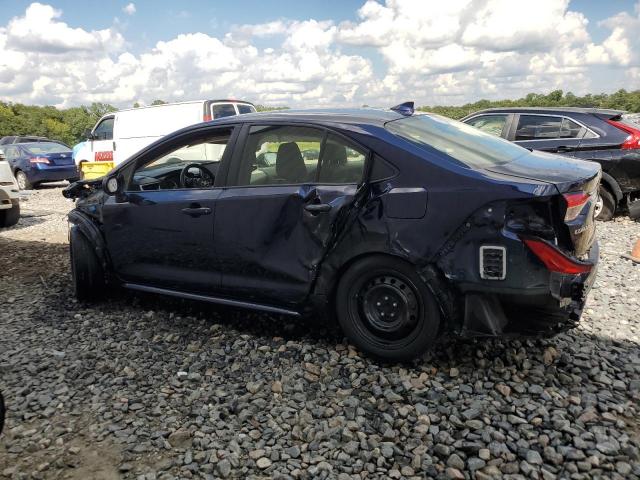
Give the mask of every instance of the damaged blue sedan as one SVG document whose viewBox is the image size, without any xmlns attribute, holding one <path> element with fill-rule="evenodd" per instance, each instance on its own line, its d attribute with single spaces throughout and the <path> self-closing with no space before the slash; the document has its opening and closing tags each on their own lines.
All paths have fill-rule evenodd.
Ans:
<svg viewBox="0 0 640 480">
<path fill-rule="evenodd" d="M 382 360 L 403 361 L 422 355 L 440 336 L 550 335 L 577 325 L 596 273 L 598 246 L 595 234 L 594 211 L 601 172 L 596 164 L 529 150 L 456 121 L 432 114 L 414 114 L 411 102 L 388 110 L 369 109 L 271 112 L 231 117 L 191 126 L 167 136 L 132 156 L 101 180 L 74 182 L 63 194 L 78 201 L 69 216 L 71 261 L 76 296 L 83 301 L 97 298 L 109 283 L 136 290 L 297 316 L 309 313 L 329 313 L 336 317 L 349 340 L 361 350 Z"/>
</svg>

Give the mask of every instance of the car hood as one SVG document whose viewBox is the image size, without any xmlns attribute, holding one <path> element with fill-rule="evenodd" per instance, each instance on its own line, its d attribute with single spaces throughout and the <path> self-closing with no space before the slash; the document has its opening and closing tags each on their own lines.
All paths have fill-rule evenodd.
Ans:
<svg viewBox="0 0 640 480">
<path fill-rule="evenodd" d="M 560 193 L 576 190 L 587 181 L 596 178 L 600 173 L 601 166 L 594 162 L 584 161 L 539 151 L 533 151 L 505 164 L 487 168 L 489 171 L 521 178 L 545 182 L 555 185 Z"/>
</svg>

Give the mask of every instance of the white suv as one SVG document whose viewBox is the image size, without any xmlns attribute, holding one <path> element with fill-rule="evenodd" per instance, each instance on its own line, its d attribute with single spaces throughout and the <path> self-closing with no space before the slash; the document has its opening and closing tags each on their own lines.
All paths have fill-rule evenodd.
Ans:
<svg viewBox="0 0 640 480">
<path fill-rule="evenodd" d="M 14 177 L 9 164 L 5 159 L 3 151 L 0 148 L 0 228 L 7 227 L 14 225 L 18 222 L 20 216 L 19 191 L 17 183 Z"/>
</svg>

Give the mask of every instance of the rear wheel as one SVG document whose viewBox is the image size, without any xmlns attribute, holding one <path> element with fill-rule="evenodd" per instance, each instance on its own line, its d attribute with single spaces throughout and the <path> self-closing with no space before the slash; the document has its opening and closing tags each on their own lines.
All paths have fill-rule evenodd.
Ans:
<svg viewBox="0 0 640 480">
<path fill-rule="evenodd" d="M 89 301 L 98 299 L 103 294 L 105 285 L 104 276 L 104 272 L 93 246 L 85 236 L 77 231 L 73 231 L 70 237 L 70 256 L 71 270 L 75 296 L 79 301 Z"/>
<path fill-rule="evenodd" d="M 34 188 L 34 185 L 28 180 L 27 176 L 23 171 L 19 170 L 17 170 L 15 174 L 16 180 L 18 184 L 19 189 L 22 190 L 29 190 Z"/>
<path fill-rule="evenodd" d="M 4 228 L 12 226 L 18 223 L 20 216 L 20 208 L 19 204 L 15 204 L 11 209 L 0 210 L 0 228 Z"/>
<path fill-rule="evenodd" d="M 359 261 L 349 268 L 339 281 L 336 297 L 336 306 L 338 319 L 346 335 L 358 348 L 371 355 L 380 359 L 390 361 L 404 361 L 413 359 L 424 353 L 437 339 L 441 318 L 435 297 L 417 274 L 412 266 L 400 260 L 382 256 L 371 256 Z"/>
<path fill-rule="evenodd" d="M 614 217 L 616 209 L 616 202 L 614 197 L 612 193 L 604 186 L 600 184 L 599 191 L 599 195 L 598 199 L 596 203 L 595 212 L 595 216 L 596 220 L 605 221 L 609 221 Z"/>
</svg>

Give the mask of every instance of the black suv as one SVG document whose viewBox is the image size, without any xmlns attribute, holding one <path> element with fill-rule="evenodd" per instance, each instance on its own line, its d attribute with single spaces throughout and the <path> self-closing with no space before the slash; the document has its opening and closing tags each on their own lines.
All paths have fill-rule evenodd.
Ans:
<svg viewBox="0 0 640 480">
<path fill-rule="evenodd" d="M 294 315 L 310 312 L 335 312 L 347 336 L 362 350 L 389 360 L 411 359 L 429 347 L 441 333 L 454 332 L 465 336 L 552 332 L 572 327 L 579 318 L 596 271 L 598 248 L 593 217 L 601 168 L 598 164 L 533 152 L 460 123 L 435 115 L 412 115 L 410 107 L 396 111 L 366 110 L 307 111 L 240 115 L 199 124 L 168 135 L 130 157 L 102 179 L 76 182 L 63 192 L 67 198 L 78 198 L 75 209 L 69 214 L 71 261 L 75 292 L 80 300 L 92 299 L 105 291 L 105 279 L 129 289 Z M 272 163 L 259 160 L 265 151 L 276 154 Z M 312 150 L 319 155 L 302 155 Z"/>
<path fill-rule="evenodd" d="M 640 127 L 626 118 L 623 111 L 602 109 L 566 107 L 562 108 L 496 108 L 479 111 L 465 117 L 462 121 L 479 129 L 514 142 L 526 148 L 556 153 L 581 159 L 595 161 L 601 164 L 603 170 L 596 215 L 599 220 L 610 220 L 619 209 L 629 208 L 630 212 L 640 210 Z"/>
</svg>

